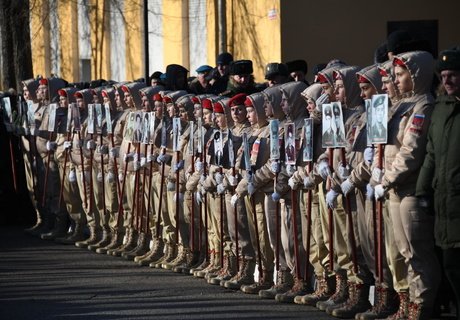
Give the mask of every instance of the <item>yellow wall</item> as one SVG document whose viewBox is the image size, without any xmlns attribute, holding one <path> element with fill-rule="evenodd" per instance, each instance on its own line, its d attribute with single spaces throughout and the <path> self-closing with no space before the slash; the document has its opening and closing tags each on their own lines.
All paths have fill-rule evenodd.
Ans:
<svg viewBox="0 0 460 320">
<path fill-rule="evenodd" d="M 126 47 L 126 80 L 133 80 L 143 76 L 143 60 L 144 62 L 143 54 L 143 0 L 125 0 L 124 9 L 124 13 L 127 23 L 125 27 Z"/>
<path fill-rule="evenodd" d="M 31 5 L 30 20 L 31 18 L 31 38 L 33 66 L 33 71 L 34 75 L 50 76 L 50 71 L 49 38 L 49 23 L 46 17 L 48 17 L 48 8 L 46 0 L 35 0 Z"/>
<path fill-rule="evenodd" d="M 189 30 L 188 19 L 189 12 L 188 11 L 188 0 L 163 0 L 163 32 L 164 64 L 165 68 L 169 64 L 179 64 L 189 69 L 190 62 L 189 59 L 189 38 L 188 34 Z"/>
<path fill-rule="evenodd" d="M 218 30 L 217 9 L 215 0 L 206 0 L 206 7 L 207 13 L 206 17 L 207 41 L 207 64 L 213 66 L 215 65 L 217 55 L 219 54 Z"/>
<path fill-rule="evenodd" d="M 60 18 L 60 30 L 61 52 L 60 56 L 61 62 L 61 69 L 60 76 L 71 82 L 79 81 L 79 63 L 78 30 L 78 15 L 77 2 L 69 1 L 58 1 L 58 15 Z"/>
</svg>

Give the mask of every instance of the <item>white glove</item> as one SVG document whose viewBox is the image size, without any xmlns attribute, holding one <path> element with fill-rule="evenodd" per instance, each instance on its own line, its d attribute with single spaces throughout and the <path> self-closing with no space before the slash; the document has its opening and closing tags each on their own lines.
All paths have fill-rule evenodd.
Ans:
<svg viewBox="0 0 460 320">
<path fill-rule="evenodd" d="M 294 179 L 293 178 L 292 176 L 290 179 L 289 177 L 288 184 L 292 190 L 296 190 L 298 187 L 298 186 Z"/>
<path fill-rule="evenodd" d="M 151 163 L 153 160 L 154 156 L 150 154 L 149 153 L 146 157 L 146 163 Z"/>
<path fill-rule="evenodd" d="M 183 193 L 179 193 L 179 194 L 174 193 L 173 199 L 175 200 L 173 201 L 177 201 L 182 202 L 184 200 L 184 196 Z"/>
<path fill-rule="evenodd" d="M 366 198 L 371 201 L 373 200 L 374 196 L 374 189 L 371 184 L 368 183 L 366 186 Z"/>
<path fill-rule="evenodd" d="M 229 180 L 229 185 L 233 187 L 237 186 L 238 184 L 238 178 L 237 176 L 229 175 L 228 177 L 227 175 L 228 182 Z"/>
<path fill-rule="evenodd" d="M 323 93 L 316 101 L 315 103 L 316 105 L 316 110 L 321 112 L 322 110 L 322 105 L 326 103 L 329 103 L 329 95 L 327 93 Z"/>
<path fill-rule="evenodd" d="M 326 201 L 328 208 L 332 209 L 336 208 L 337 204 L 337 198 L 339 194 L 335 191 L 332 189 L 328 191 L 326 195 Z"/>
<path fill-rule="evenodd" d="M 145 166 L 147 162 L 147 161 L 146 157 L 141 157 L 140 161 L 140 165 L 141 167 L 145 167 Z"/>
<path fill-rule="evenodd" d="M 175 183 L 170 181 L 168 181 L 167 186 L 167 190 L 170 191 L 174 191 L 175 189 Z"/>
<path fill-rule="evenodd" d="M 96 146 L 96 143 L 92 140 L 88 140 L 86 146 L 87 149 L 90 150 L 95 150 Z"/>
<path fill-rule="evenodd" d="M 230 201 L 233 208 L 235 206 L 239 198 L 237 194 L 235 194 L 231 197 L 231 201 Z"/>
<path fill-rule="evenodd" d="M 123 182 L 124 177 L 122 173 L 119 173 L 118 178 L 119 182 Z"/>
<path fill-rule="evenodd" d="M 381 184 L 377 185 L 376 185 L 374 190 L 375 192 L 375 194 L 374 195 L 376 200 L 380 200 L 384 198 L 386 194 L 386 191 L 383 185 Z"/>
<path fill-rule="evenodd" d="M 157 162 L 161 164 L 162 163 L 166 162 L 167 158 L 165 154 L 160 154 L 157 158 Z"/>
<path fill-rule="evenodd" d="M 134 158 L 134 154 L 132 153 L 129 153 L 125 154 L 123 158 L 125 162 L 132 161 Z"/>
<path fill-rule="evenodd" d="M 112 158 L 117 158 L 119 155 L 119 148 L 115 147 L 116 148 L 110 148 L 109 152 L 109 156 Z"/>
<path fill-rule="evenodd" d="M 368 147 L 364 150 L 363 157 L 367 165 L 371 166 L 373 161 L 374 155 L 374 148 L 370 147 Z"/>
<path fill-rule="evenodd" d="M 271 171 L 276 174 L 280 172 L 280 163 L 277 161 L 273 161 L 271 164 Z"/>
<path fill-rule="evenodd" d="M 352 182 L 348 179 L 346 179 L 343 183 L 342 181 L 341 187 L 342 191 L 345 196 L 351 192 L 355 187 Z"/>
<path fill-rule="evenodd" d="M 275 192 L 273 193 L 272 193 L 271 197 L 274 202 L 278 202 L 281 198 L 281 195 L 279 193 Z"/>
<path fill-rule="evenodd" d="M 303 181 L 304 187 L 306 189 L 311 190 L 315 188 L 315 182 L 311 177 L 307 176 L 306 176 Z"/>
<path fill-rule="evenodd" d="M 338 168 L 337 174 L 341 180 L 347 180 L 350 174 L 350 168 L 347 164 L 347 166 L 345 166 L 341 163 Z"/>
<path fill-rule="evenodd" d="M 76 175 L 75 170 L 71 169 L 73 170 L 70 170 L 68 178 L 69 182 L 72 183 L 76 182 Z"/>
<path fill-rule="evenodd" d="M 295 172 L 296 171 L 296 167 L 293 165 L 287 165 L 286 167 L 286 171 L 288 176 L 292 176 Z"/>
<path fill-rule="evenodd" d="M 248 193 L 251 197 L 255 192 L 256 190 L 253 184 L 254 183 L 248 183 Z"/>
<path fill-rule="evenodd" d="M 199 203 L 203 203 L 203 199 L 201 193 L 197 191 L 196 193 L 195 191 L 195 198 L 198 204 Z"/>
<path fill-rule="evenodd" d="M 194 168 L 195 166 L 195 171 L 199 172 L 200 174 L 203 171 L 204 167 L 203 161 L 202 163 L 200 160 L 197 160 L 195 163 Z"/>
<path fill-rule="evenodd" d="M 384 171 L 382 169 L 375 167 L 372 171 L 372 179 L 378 183 L 381 183 L 382 179 L 384 175 Z"/>
<path fill-rule="evenodd" d="M 99 171 L 96 178 L 97 178 L 97 182 L 103 182 L 102 173 L 103 172 Z"/>
<path fill-rule="evenodd" d="M 176 173 L 178 171 L 183 169 L 184 167 L 184 162 L 185 161 L 181 160 L 179 162 L 174 165 L 174 172 Z"/>
<path fill-rule="evenodd" d="M 47 141 L 46 143 L 46 147 L 47 151 L 53 152 L 55 151 L 57 147 L 57 143 L 53 141 Z"/>
<path fill-rule="evenodd" d="M 217 187 L 217 193 L 219 194 L 223 194 L 225 191 L 226 190 L 223 184 L 218 184 Z"/>
<path fill-rule="evenodd" d="M 324 180 L 328 179 L 326 178 L 331 175 L 331 171 L 329 167 L 328 161 L 323 161 L 325 160 L 318 162 L 318 171 L 322 179 Z"/>
<path fill-rule="evenodd" d="M 113 172 L 111 171 L 109 171 L 106 177 L 106 182 L 111 183 L 113 183 L 115 178 Z"/>
<path fill-rule="evenodd" d="M 102 146 L 99 146 L 99 152 L 104 155 L 107 155 L 108 153 L 108 146 L 104 145 L 100 145 Z"/>
<path fill-rule="evenodd" d="M 67 150 L 72 148 L 72 142 L 70 141 L 65 141 L 63 144 L 64 149 L 65 149 Z"/>
<path fill-rule="evenodd" d="M 133 163 L 133 167 L 134 171 L 138 171 L 139 170 L 141 166 L 139 161 L 134 161 Z"/>
<path fill-rule="evenodd" d="M 217 184 L 222 184 L 223 182 L 223 176 L 220 172 L 216 172 L 214 175 L 215 180 Z"/>
</svg>

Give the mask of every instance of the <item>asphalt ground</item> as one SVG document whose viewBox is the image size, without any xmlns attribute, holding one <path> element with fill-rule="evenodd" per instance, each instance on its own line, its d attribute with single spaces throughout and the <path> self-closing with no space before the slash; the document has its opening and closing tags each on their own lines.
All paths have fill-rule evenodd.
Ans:
<svg viewBox="0 0 460 320">
<path fill-rule="evenodd" d="M 0 319 L 138 319 L 336 319 L 312 307 L 278 303 L 273 300 L 264 300 L 255 295 L 250 295 L 208 284 L 203 280 L 169 271 L 141 267 L 134 263 L 124 259 L 99 254 L 69 245 L 63 245 L 29 236 L 24 233 L 22 227 L 0 227 Z"/>
</svg>

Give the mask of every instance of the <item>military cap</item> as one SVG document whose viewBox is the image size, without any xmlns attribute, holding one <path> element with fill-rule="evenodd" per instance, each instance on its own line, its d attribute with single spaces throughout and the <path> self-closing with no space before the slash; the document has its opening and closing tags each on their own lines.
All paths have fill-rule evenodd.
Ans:
<svg viewBox="0 0 460 320">
<path fill-rule="evenodd" d="M 216 60 L 216 65 L 228 65 L 233 61 L 233 57 L 230 53 L 226 52 L 219 54 Z"/>
<path fill-rule="evenodd" d="M 228 102 L 228 106 L 230 107 L 240 105 L 244 105 L 244 103 L 246 99 L 247 95 L 244 93 L 240 93 L 232 97 Z"/>
<path fill-rule="evenodd" d="M 231 62 L 229 70 L 230 70 L 230 75 L 248 75 L 253 73 L 253 65 L 251 60 L 239 60 Z"/>
<path fill-rule="evenodd" d="M 439 58 L 437 62 L 437 71 L 440 72 L 444 70 L 460 70 L 460 47 L 455 47 L 453 48 L 448 50 L 442 51 Z"/>
<path fill-rule="evenodd" d="M 380 96 L 375 100 L 375 104 L 374 102 L 373 107 L 377 108 L 378 107 L 383 106 L 385 99 L 385 97 L 384 96 Z"/>
<path fill-rule="evenodd" d="M 196 69 L 197 74 L 198 73 L 206 73 L 212 70 L 213 68 L 211 66 L 207 65 L 203 65 Z"/>
<path fill-rule="evenodd" d="M 306 61 L 301 59 L 299 60 L 295 60 L 287 62 L 286 63 L 287 68 L 289 73 L 291 73 L 295 71 L 301 71 L 307 74 L 308 70 L 308 65 Z"/>
<path fill-rule="evenodd" d="M 288 76 L 288 70 L 286 65 L 281 63 L 269 63 L 266 65 L 265 72 L 265 79 L 269 80 L 275 76 L 280 75 Z"/>
</svg>

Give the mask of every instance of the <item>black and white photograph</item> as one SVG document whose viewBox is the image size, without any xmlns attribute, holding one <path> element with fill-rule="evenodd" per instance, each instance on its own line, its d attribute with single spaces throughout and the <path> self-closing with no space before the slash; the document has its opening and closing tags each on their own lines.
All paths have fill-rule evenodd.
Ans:
<svg viewBox="0 0 460 320">
<path fill-rule="evenodd" d="M 334 120 L 334 124 L 336 129 L 334 146 L 335 148 L 344 147 L 346 146 L 345 133 L 344 122 L 343 120 L 342 107 L 340 102 L 333 102 L 332 105 L 332 109 Z"/>
<path fill-rule="evenodd" d="M 216 130 L 216 132 L 214 134 L 214 141 L 213 139 L 214 147 L 214 154 L 215 160 L 214 158 L 215 164 L 215 165 L 220 166 L 224 165 L 223 164 L 223 146 L 222 131 L 218 130 Z"/>
<path fill-rule="evenodd" d="M 365 103 L 366 119 L 366 130 L 367 142 L 367 146 L 371 146 L 372 144 L 371 136 L 372 120 L 372 106 L 371 99 L 365 99 Z"/>
<path fill-rule="evenodd" d="M 134 112 L 134 120 L 133 129 L 132 142 L 135 143 L 140 143 L 142 140 L 142 112 L 140 111 L 136 111 L 138 112 Z"/>
<path fill-rule="evenodd" d="M 175 117 L 172 119 L 173 123 L 173 151 L 180 151 L 181 126 L 181 122 L 179 117 Z"/>
<path fill-rule="evenodd" d="M 148 112 L 143 112 L 142 131 L 142 143 L 145 144 L 149 144 L 150 140 L 151 133 L 150 126 L 150 113 Z"/>
<path fill-rule="evenodd" d="M 279 120 L 277 119 L 272 119 L 269 124 L 270 126 L 270 159 L 273 160 L 279 160 L 280 158 L 279 136 Z"/>
<path fill-rule="evenodd" d="M 313 119 L 309 118 L 308 118 L 304 120 L 304 126 L 303 130 L 304 134 L 303 158 L 304 163 L 305 162 L 309 161 L 313 161 Z"/>
<path fill-rule="evenodd" d="M 89 104 L 87 107 L 88 114 L 87 119 L 87 133 L 90 134 L 94 134 L 95 132 L 95 115 L 94 104 Z"/>
<path fill-rule="evenodd" d="M 80 114 L 80 110 L 77 104 L 75 103 L 71 103 L 70 108 L 71 106 L 72 115 L 72 119 L 74 131 L 81 131 L 81 123 Z"/>
<path fill-rule="evenodd" d="M 371 133 L 370 135 L 372 144 L 385 144 L 387 141 L 387 129 L 388 107 L 388 95 L 386 94 L 372 96 L 372 120 Z"/>
<path fill-rule="evenodd" d="M 113 133 L 112 122 L 110 106 L 110 104 L 106 103 L 105 105 L 104 103 L 105 114 L 106 126 L 107 130 L 107 134 L 111 134 Z"/>
<path fill-rule="evenodd" d="M 4 122 L 7 123 L 12 123 L 12 113 L 10 97 L 4 97 L 3 100 L 3 105 L 6 115 L 5 119 L 4 117 Z"/>
<path fill-rule="evenodd" d="M 156 116 L 155 112 L 150 112 L 150 122 L 149 126 L 150 132 L 149 144 L 153 144 L 154 142 L 156 126 L 155 128 L 155 122 Z"/>
<path fill-rule="evenodd" d="M 285 155 L 285 163 L 289 165 L 295 165 L 296 161 L 296 157 L 295 136 L 295 124 L 293 123 L 287 123 L 284 127 Z"/>
<path fill-rule="evenodd" d="M 100 133 L 102 129 L 103 119 L 103 112 L 102 105 L 100 104 L 94 104 L 95 115 L 96 121 L 95 120 L 96 128 L 96 132 L 99 133 Z"/>
<path fill-rule="evenodd" d="M 27 102 L 27 123 L 31 131 L 32 136 L 33 135 L 35 130 L 35 107 L 33 101 L 29 100 Z"/>
<path fill-rule="evenodd" d="M 56 114 L 57 104 L 53 103 L 49 105 L 48 112 L 48 132 L 54 132 L 56 127 L 55 125 L 56 119 Z"/>
<path fill-rule="evenodd" d="M 124 133 L 124 139 L 125 139 L 130 142 L 133 142 L 133 137 L 135 122 L 135 112 L 130 112 L 128 117 L 127 120 L 126 127 Z"/>
<path fill-rule="evenodd" d="M 71 105 L 69 105 L 67 109 L 67 115 L 66 128 L 66 132 L 70 133 L 71 132 L 72 124 L 72 112 Z"/>
<path fill-rule="evenodd" d="M 190 131 L 189 140 L 187 146 L 187 155 L 192 156 L 194 155 L 195 139 L 194 128 L 195 130 L 195 125 L 193 121 L 189 121 L 189 133 Z"/>
</svg>

